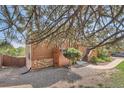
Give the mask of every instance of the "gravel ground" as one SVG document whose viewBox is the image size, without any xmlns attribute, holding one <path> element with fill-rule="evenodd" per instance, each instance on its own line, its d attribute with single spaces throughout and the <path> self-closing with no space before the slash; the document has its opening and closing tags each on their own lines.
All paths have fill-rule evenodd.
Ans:
<svg viewBox="0 0 124 93">
<path fill-rule="evenodd" d="M 0 85 L 1 87 L 6 86 L 12 86 L 24 84 L 31 84 L 33 88 L 48 87 L 73 87 L 86 86 L 90 86 L 97 87 L 97 84 L 104 83 L 102 82 L 107 82 L 106 80 L 108 79 L 110 74 L 115 71 L 113 70 L 115 69 L 109 70 L 98 70 L 85 67 L 80 67 L 78 68 L 72 67 L 71 70 L 64 68 L 50 68 L 42 69 L 38 71 L 32 71 L 26 74 L 22 75 L 21 74 L 21 73 L 26 71 L 26 68 L 24 67 L 22 68 L 8 68 L 0 69 Z"/>
</svg>

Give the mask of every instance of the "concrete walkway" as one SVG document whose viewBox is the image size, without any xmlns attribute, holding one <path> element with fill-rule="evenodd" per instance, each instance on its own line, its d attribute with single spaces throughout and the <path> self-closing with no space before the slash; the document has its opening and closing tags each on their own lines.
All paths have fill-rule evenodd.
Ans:
<svg viewBox="0 0 124 93">
<path fill-rule="evenodd" d="M 124 61 L 124 58 L 120 57 L 113 57 L 115 60 L 106 65 L 102 66 L 104 65 L 100 66 L 98 66 L 90 64 L 91 65 L 89 65 L 85 67 L 96 69 L 111 69 L 115 67 L 123 61 Z"/>
<path fill-rule="evenodd" d="M 14 86 L 2 87 L 3 88 L 33 88 L 31 84 L 25 84 L 23 85 L 18 85 Z"/>
</svg>

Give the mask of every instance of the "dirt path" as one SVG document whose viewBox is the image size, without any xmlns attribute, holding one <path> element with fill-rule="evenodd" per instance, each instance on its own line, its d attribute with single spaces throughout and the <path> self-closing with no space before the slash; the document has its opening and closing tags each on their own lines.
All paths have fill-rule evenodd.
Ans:
<svg viewBox="0 0 124 93">
<path fill-rule="evenodd" d="M 50 68 L 44 69 L 37 71 L 33 71 L 28 73 L 24 75 L 19 74 L 24 71 L 25 68 L 9 68 L 3 71 L 0 71 L 0 85 L 1 87 L 5 86 L 5 87 L 9 86 L 24 85 L 33 85 L 31 86 L 35 88 L 46 87 L 74 87 L 72 86 L 78 87 L 79 85 L 92 86 L 99 84 L 97 83 L 105 82 L 105 81 L 108 76 L 106 76 L 106 73 L 113 72 L 112 70 L 98 70 L 85 67 L 80 67 L 82 68 L 72 68 L 71 70 L 64 68 Z"/>
<path fill-rule="evenodd" d="M 77 88 L 80 87 L 99 87 L 99 84 L 103 84 L 107 82 L 108 82 L 109 79 L 112 73 L 113 73 L 117 70 L 114 69 L 110 70 L 97 70 L 84 67 L 85 68 L 78 68 L 78 69 L 76 68 L 72 68 L 71 70 L 74 74 L 75 73 L 81 77 L 80 79 L 72 81 L 73 82 L 64 81 L 66 80 L 62 81 L 59 81 L 54 84 L 53 84 L 50 86 L 48 87 L 57 88 L 55 87 L 60 88 L 62 87 L 62 88 L 77 87 Z"/>
</svg>

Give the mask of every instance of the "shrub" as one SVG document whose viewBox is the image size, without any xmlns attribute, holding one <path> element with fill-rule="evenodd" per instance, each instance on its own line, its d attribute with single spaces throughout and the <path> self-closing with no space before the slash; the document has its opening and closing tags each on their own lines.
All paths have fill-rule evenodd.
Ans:
<svg viewBox="0 0 124 93">
<path fill-rule="evenodd" d="M 103 62 L 111 62 L 112 60 L 112 58 L 110 57 L 105 56 L 103 57 L 104 56 L 98 57 L 93 56 L 90 61 L 96 64 L 100 62 L 100 63 Z"/>
<path fill-rule="evenodd" d="M 102 48 L 98 49 L 98 57 L 101 56 L 109 56 L 109 51 L 106 49 L 104 48 L 100 49 Z"/>
<path fill-rule="evenodd" d="M 64 51 L 64 56 L 69 59 L 71 60 L 71 64 L 74 64 L 81 56 L 81 52 L 78 50 L 74 48 L 69 48 Z"/>
<path fill-rule="evenodd" d="M 102 57 L 101 59 L 105 61 L 110 62 L 112 61 L 112 58 L 110 57 Z"/>
<path fill-rule="evenodd" d="M 105 62 L 111 62 L 112 60 L 112 59 L 109 55 L 109 51 L 107 49 L 103 48 L 104 49 L 99 49 L 98 52 L 98 57 L 100 60 L 98 61 L 102 60 Z M 101 62 L 102 62 L 103 61 L 101 61 Z"/>
<path fill-rule="evenodd" d="M 93 56 L 90 61 L 94 63 L 95 64 L 97 64 L 99 62 L 105 62 L 103 59 Z"/>
<path fill-rule="evenodd" d="M 99 54 L 98 57 L 99 58 L 103 60 L 108 62 L 112 61 L 112 58 L 109 56 L 105 54 Z"/>
</svg>

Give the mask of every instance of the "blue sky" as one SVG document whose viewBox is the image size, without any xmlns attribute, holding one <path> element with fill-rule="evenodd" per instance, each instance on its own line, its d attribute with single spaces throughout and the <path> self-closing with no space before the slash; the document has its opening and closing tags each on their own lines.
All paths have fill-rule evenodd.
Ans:
<svg viewBox="0 0 124 93">
<path fill-rule="evenodd" d="M 24 47 L 25 45 L 21 43 L 19 43 L 16 39 L 14 42 L 14 39 L 11 43 L 13 46 L 17 48 L 18 47 Z M 2 20 L 0 20 L 0 29 L 2 29 L 6 27 L 7 27 L 6 22 L 5 22 Z M 4 34 L 2 33 L 6 33 L 5 30 L 4 32 L 0 32 L 0 40 L 5 40 Z M 12 6 L 7 6 L 8 8 L 11 12 L 12 13 L 15 11 L 10 7 Z M 5 19 L 5 18 L 1 12 L 0 10 L 0 17 L 1 19 Z M 16 33 L 18 34 L 15 34 L 16 36 L 20 38 L 20 34 Z M 23 13 L 24 15 L 24 12 Z M 12 16 L 12 15 L 11 14 L 11 16 Z M 15 30 L 15 32 L 16 32 L 16 31 Z M 8 38 L 8 40 L 9 40 L 9 39 Z"/>
</svg>

